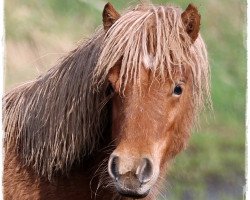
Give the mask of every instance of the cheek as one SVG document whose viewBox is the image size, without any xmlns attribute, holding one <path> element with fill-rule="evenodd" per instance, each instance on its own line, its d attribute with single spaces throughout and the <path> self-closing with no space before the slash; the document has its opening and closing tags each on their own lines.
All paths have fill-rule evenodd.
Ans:
<svg viewBox="0 0 250 200">
<path fill-rule="evenodd" d="M 190 128 L 192 123 L 192 119 L 193 117 L 191 112 L 189 111 L 193 109 L 191 109 L 190 98 L 188 102 L 186 99 L 180 99 L 179 103 L 170 111 L 169 116 L 169 126 L 166 132 L 167 138 L 168 138 L 166 152 L 165 151 L 166 159 L 172 158 L 175 156 L 185 148 L 189 138 L 190 134 Z"/>
<path fill-rule="evenodd" d="M 165 117 L 164 117 L 166 121 L 165 122 L 167 129 L 171 128 L 177 117 L 178 116 L 181 109 L 180 104 L 179 99 L 171 98 L 173 99 L 169 99 L 168 102 L 165 103 L 166 107 L 165 105 Z"/>
</svg>

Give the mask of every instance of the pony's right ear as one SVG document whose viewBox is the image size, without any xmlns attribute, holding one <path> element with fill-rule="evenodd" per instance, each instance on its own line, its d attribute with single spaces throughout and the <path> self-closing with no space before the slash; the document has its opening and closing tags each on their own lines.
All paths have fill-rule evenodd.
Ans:
<svg viewBox="0 0 250 200">
<path fill-rule="evenodd" d="M 200 21 L 201 17 L 197 9 L 193 4 L 189 4 L 185 11 L 181 14 L 181 17 L 186 30 L 186 31 L 190 37 L 192 42 L 194 42 L 197 38 L 199 33 L 200 27 Z"/>
<path fill-rule="evenodd" d="M 110 3 L 107 3 L 105 6 L 102 14 L 103 18 L 103 22 L 104 30 L 106 31 L 114 24 L 117 19 L 119 19 L 120 15 L 114 8 Z"/>
</svg>

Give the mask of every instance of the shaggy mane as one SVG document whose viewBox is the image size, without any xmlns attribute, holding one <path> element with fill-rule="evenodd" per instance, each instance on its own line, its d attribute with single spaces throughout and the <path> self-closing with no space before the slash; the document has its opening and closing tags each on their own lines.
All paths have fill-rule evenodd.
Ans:
<svg viewBox="0 0 250 200">
<path fill-rule="evenodd" d="M 17 150 L 25 165 L 32 166 L 39 175 L 51 177 L 56 170 L 67 172 L 75 161 L 91 153 L 95 147 L 107 123 L 107 109 L 105 105 L 109 100 L 105 93 L 107 85 L 106 81 L 108 73 L 118 60 L 122 58 L 120 74 L 122 89 L 131 79 L 135 85 L 140 83 L 139 73 L 142 66 L 149 68 L 154 72 L 164 77 L 167 69 L 170 78 L 173 67 L 179 67 L 188 66 L 192 69 L 194 90 L 194 101 L 197 109 L 201 108 L 209 95 L 209 71 L 206 48 L 200 35 L 193 45 L 181 22 L 181 9 L 171 6 L 163 6 L 141 5 L 129 10 L 111 27 L 107 33 L 102 29 L 96 32 L 93 38 L 78 47 L 45 74 L 30 82 L 24 84 L 7 93 L 4 98 L 5 150 Z"/>
<path fill-rule="evenodd" d="M 67 171 L 71 167 L 75 160 L 79 159 L 90 153 L 94 148 L 100 134 L 105 125 L 105 109 L 102 109 L 106 102 L 105 91 L 96 93 L 92 87 L 92 74 L 99 56 L 101 43 L 104 33 L 100 30 L 94 37 L 71 52 L 60 62 L 46 73 L 35 80 L 24 84 L 16 88 L 4 96 L 4 113 L 5 141 L 6 149 L 13 149 L 13 144 L 26 165 L 30 165 L 41 175 L 47 176 L 51 178 L 53 172 L 58 170 Z"/>
</svg>

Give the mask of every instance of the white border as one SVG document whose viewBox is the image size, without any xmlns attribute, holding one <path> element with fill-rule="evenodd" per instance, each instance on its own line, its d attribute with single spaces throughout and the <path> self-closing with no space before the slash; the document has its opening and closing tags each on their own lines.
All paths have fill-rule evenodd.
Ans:
<svg viewBox="0 0 250 200">
<path fill-rule="evenodd" d="M 250 30 L 250 22 L 249 18 L 250 16 L 250 12 L 249 1 L 247 1 L 247 88 L 246 92 L 247 92 L 246 96 L 247 100 L 246 107 L 246 155 L 245 153 L 246 163 L 245 173 L 246 175 L 246 187 L 244 188 L 245 190 L 245 195 L 244 199 L 249 200 L 249 179 L 250 174 L 249 159 L 250 150 L 249 149 L 250 133 L 249 129 L 250 125 L 250 100 L 249 102 L 250 94 L 250 71 L 249 73 L 250 67 L 249 55 L 250 43 L 250 34 L 249 36 Z"/>
<path fill-rule="evenodd" d="M 3 94 L 4 78 L 4 70 L 3 70 L 5 65 L 4 64 L 4 54 L 5 40 L 4 21 L 4 1 L 2 0 L 0 0 L 0 37 L 1 41 L 0 48 L 0 94 L 1 98 L 0 109 L 0 131 L 0 199 L 3 199 L 3 177 L 3 160 L 4 156 L 3 151 L 3 134 L 2 117 L 2 98 Z"/>
<path fill-rule="evenodd" d="M 246 177 L 246 185 L 243 192 L 245 193 L 243 199 L 250 200 L 249 193 L 250 195 L 249 189 L 250 171 L 250 167 L 248 163 L 249 162 L 250 148 L 249 150 L 250 132 L 250 100 L 249 102 L 250 96 L 250 62 L 249 58 L 250 40 L 250 34 L 249 36 L 250 30 L 250 10 L 249 1 L 247 0 L 247 86 L 246 95 L 247 99 L 246 110 L 246 155 L 245 153 L 246 163 L 245 171 Z M 1 41 L 0 48 L 0 94 L 1 98 L 2 99 L 3 96 L 4 76 L 5 56 L 4 52 L 5 48 L 5 39 L 4 18 L 4 1 L 0 0 L 0 37 Z M 0 200 L 4 199 L 3 198 L 3 188 L 2 183 L 3 179 L 3 160 L 4 156 L 3 151 L 3 136 L 2 115 L 2 100 L 0 101 L 0 134 Z"/>
</svg>

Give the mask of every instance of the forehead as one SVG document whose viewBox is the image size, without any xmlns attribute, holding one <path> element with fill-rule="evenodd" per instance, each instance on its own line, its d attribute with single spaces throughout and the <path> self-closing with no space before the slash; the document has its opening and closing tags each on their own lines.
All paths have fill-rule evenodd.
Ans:
<svg viewBox="0 0 250 200">
<path fill-rule="evenodd" d="M 163 74 L 164 76 L 157 71 L 153 71 L 153 70 L 143 65 L 139 67 L 139 72 L 136 74 L 138 75 L 136 79 L 132 79 L 135 77 L 132 77 L 133 74 L 129 72 L 126 80 L 122 79 L 120 79 L 120 62 L 119 62 L 109 71 L 108 75 L 108 79 L 109 81 L 112 85 L 117 93 L 123 92 L 128 93 L 124 91 L 135 91 L 146 92 L 153 91 L 156 89 L 159 91 L 165 90 L 169 90 L 174 85 L 181 83 L 186 83 L 190 75 L 190 70 L 184 70 L 181 68 L 177 67 L 173 67 L 171 71 L 169 72 L 166 68 L 164 73 Z"/>
</svg>

